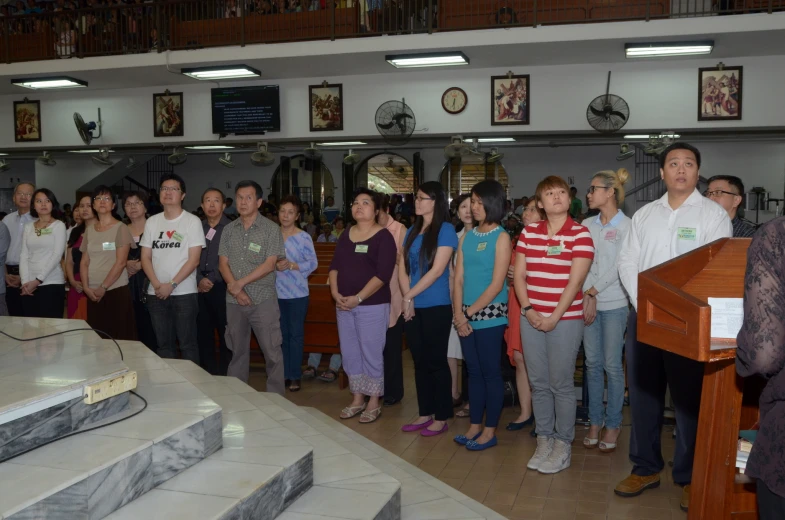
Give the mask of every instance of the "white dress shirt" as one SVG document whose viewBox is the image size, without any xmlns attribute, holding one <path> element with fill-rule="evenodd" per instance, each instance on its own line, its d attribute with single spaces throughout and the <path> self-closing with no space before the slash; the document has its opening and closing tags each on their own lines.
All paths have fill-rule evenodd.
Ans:
<svg viewBox="0 0 785 520">
<path fill-rule="evenodd" d="M 25 224 L 36 221 L 38 219 L 33 217 L 29 212 L 20 216 L 18 211 L 14 211 L 6 216 L 2 221 L 8 229 L 11 239 L 6 259 L 6 264 L 15 266 L 20 264 L 20 256 L 21 252 L 23 231 Z"/>
<path fill-rule="evenodd" d="M 619 274 L 621 282 L 636 310 L 638 305 L 638 274 L 646 270 L 719 239 L 732 236 L 732 225 L 726 211 L 718 204 L 700 194 L 696 189 L 678 209 L 674 210 L 669 206 L 667 193 L 659 199 L 648 204 L 634 214 L 630 230 L 625 238 L 619 253 Z"/>
<path fill-rule="evenodd" d="M 42 285 L 65 284 L 65 277 L 60 263 L 66 248 L 66 228 L 63 222 L 56 220 L 44 228 L 50 231 L 37 235 L 32 222 L 25 225 L 23 233 L 20 261 L 20 269 L 21 283 L 24 284 L 35 279 L 42 280 Z"/>
</svg>

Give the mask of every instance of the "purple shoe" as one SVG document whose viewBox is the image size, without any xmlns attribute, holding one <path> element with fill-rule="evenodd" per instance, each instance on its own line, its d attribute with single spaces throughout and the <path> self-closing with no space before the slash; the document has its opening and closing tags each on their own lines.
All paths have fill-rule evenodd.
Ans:
<svg viewBox="0 0 785 520">
<path fill-rule="evenodd" d="M 444 426 L 439 430 L 437 431 L 430 430 L 426 428 L 426 429 L 421 430 L 420 435 L 424 437 L 431 437 L 439 435 L 447 431 L 448 429 L 448 424 L 445 422 Z"/>
<path fill-rule="evenodd" d="M 429 419 L 429 420 L 423 423 L 419 424 L 406 424 L 401 427 L 401 431 L 406 432 L 415 432 L 423 429 L 428 427 L 433 423 L 433 419 Z"/>
</svg>

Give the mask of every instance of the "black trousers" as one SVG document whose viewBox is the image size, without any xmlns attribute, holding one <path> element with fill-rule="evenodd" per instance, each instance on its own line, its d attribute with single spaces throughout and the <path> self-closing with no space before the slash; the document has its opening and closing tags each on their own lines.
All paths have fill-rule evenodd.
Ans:
<svg viewBox="0 0 785 520">
<path fill-rule="evenodd" d="M 21 295 L 21 288 L 6 286 L 6 292 L 5 296 L 7 307 L 9 312 L 9 316 L 21 317 L 24 316 L 24 312 L 23 303 Z"/>
<path fill-rule="evenodd" d="M 199 308 L 197 322 L 197 337 L 199 348 L 200 364 L 209 374 L 225 376 L 232 357 L 231 351 L 226 347 L 225 332 L 227 324 L 226 309 L 226 283 L 215 283 L 212 289 L 206 293 L 198 293 Z M 217 328 L 220 346 L 218 359 L 216 359 L 215 346 L 215 332 Z"/>
<path fill-rule="evenodd" d="M 451 304 L 433 307 L 416 309 L 414 318 L 404 325 L 408 344 L 414 361 L 416 386 L 420 416 L 434 415 L 436 420 L 442 421 L 453 417 L 453 411 L 451 389 L 451 375 L 447 359 L 448 344 L 453 315 Z"/>
<path fill-rule="evenodd" d="M 65 288 L 64 284 L 54 284 L 50 285 L 40 285 L 31 296 L 21 296 L 23 311 L 23 316 L 31 317 L 54 318 L 64 318 L 65 300 Z"/>
<path fill-rule="evenodd" d="M 685 485 L 691 482 L 704 368 L 703 364 L 637 341 L 637 312 L 631 311 L 628 318 L 626 351 L 628 367 L 628 380 L 632 426 L 630 437 L 630 459 L 634 465 L 632 473 L 641 477 L 660 473 L 664 467 L 661 445 L 661 432 L 665 402 L 666 384 L 670 389 L 675 408 L 678 431 L 676 441 L 673 470 L 673 482 L 679 485 Z"/>
<path fill-rule="evenodd" d="M 400 401 L 404 395 L 402 356 L 402 347 L 404 324 L 404 318 L 401 316 L 393 327 L 388 328 L 386 336 L 386 341 L 383 353 L 384 359 L 384 399 L 390 401 Z"/>
<path fill-rule="evenodd" d="M 770 490 L 762 480 L 758 480 L 756 489 L 760 520 L 781 520 L 785 518 L 785 497 L 776 494 Z"/>
<path fill-rule="evenodd" d="M 150 315 L 146 305 L 143 302 L 134 300 L 133 305 L 136 322 L 138 340 L 147 346 L 151 350 L 154 352 L 158 352 L 158 342 L 153 327 Z"/>
</svg>

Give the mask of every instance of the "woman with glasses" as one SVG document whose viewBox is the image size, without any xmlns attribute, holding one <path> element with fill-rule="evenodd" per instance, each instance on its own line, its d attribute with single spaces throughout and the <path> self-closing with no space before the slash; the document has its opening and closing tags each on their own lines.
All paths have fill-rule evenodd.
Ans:
<svg viewBox="0 0 785 520">
<path fill-rule="evenodd" d="M 39 220 L 25 224 L 23 233 L 19 267 L 21 280 L 21 297 L 24 315 L 30 317 L 63 318 L 65 294 L 65 278 L 61 263 L 66 246 L 66 225 L 55 217 L 60 213 L 58 202 L 53 192 L 45 188 L 39 188 L 33 193 L 31 215 Z"/>
<path fill-rule="evenodd" d="M 67 318 L 72 319 L 79 319 L 86 320 L 87 316 L 86 305 L 86 300 L 80 275 L 80 266 L 82 255 L 80 248 L 86 227 L 93 225 L 95 214 L 92 208 L 92 197 L 87 195 L 78 200 L 73 213 L 74 219 L 79 222 L 68 234 L 65 267 L 66 277 L 70 287 L 67 298 Z"/>
<path fill-rule="evenodd" d="M 518 242 L 514 276 L 514 288 L 522 308 L 520 315 L 522 345 L 526 346 L 523 352 L 532 389 L 533 409 L 536 420 L 537 447 L 526 468 L 548 474 L 557 473 L 569 467 L 571 462 L 571 445 L 575 433 L 576 399 L 574 388 L 575 362 L 583 335 L 583 322 L 582 287 L 594 256 L 594 245 L 588 229 L 574 221 L 570 216 L 570 188 L 561 177 L 548 176 L 538 184 L 535 197 L 538 205 L 546 213 L 546 219 L 528 226 L 522 232 Z"/>
<path fill-rule="evenodd" d="M 447 431 L 447 420 L 453 416 L 450 367 L 447 361 L 447 355 L 452 315 L 449 264 L 458 243 L 455 231 L 450 221 L 447 197 L 440 182 L 431 181 L 421 184 L 415 198 L 416 220 L 405 236 L 403 250 L 398 262 L 398 277 L 403 297 L 402 304 L 406 335 L 414 363 L 419 416 L 415 421 L 402 427 L 403 432 L 418 432 L 425 437 L 438 435 Z"/>
<path fill-rule="evenodd" d="M 391 293 L 389 285 L 396 263 L 397 249 L 393 235 L 377 223 L 382 199 L 377 192 L 361 187 L 355 193 L 351 209 L 356 224 L 340 236 L 329 271 L 329 283 L 337 310 L 337 323 L 344 369 L 348 376 L 353 402 L 340 413 L 341 419 L 349 419 L 361 413 L 360 423 L 370 423 L 376 421 L 382 412 L 380 398 L 384 392 L 383 353 L 390 316 Z M 365 396 L 370 397 L 366 405 Z"/>
<path fill-rule="evenodd" d="M 629 308 L 629 302 L 620 282 L 617 264 L 617 256 L 623 240 L 629 231 L 631 220 L 619 208 L 624 202 L 624 184 L 629 176 L 628 170 L 622 168 L 617 171 L 602 171 L 595 174 L 588 191 L 589 208 L 599 210 L 599 215 L 585 219 L 583 225 L 589 229 L 595 246 L 595 255 L 588 275 L 583 285 L 584 329 L 583 336 L 589 397 L 589 412 L 590 428 L 582 443 L 589 449 L 599 447 L 600 452 L 609 453 L 614 451 L 621 431 L 625 381 L 622 360 L 622 352 Z M 607 407 L 603 410 L 603 400 L 606 376 L 608 389 L 607 396 Z M 600 441 L 600 432 L 604 425 L 604 432 Z"/>
<path fill-rule="evenodd" d="M 84 287 L 84 291 L 88 299 L 87 307 L 88 323 L 91 327 L 105 332 L 115 339 L 135 340 L 137 336 L 126 267 L 129 250 L 137 247 L 127 226 L 113 216 L 115 205 L 111 190 L 108 186 L 100 185 L 93 191 L 93 206 L 97 215 L 96 222 L 86 228 L 81 246 L 82 257 L 80 270 Z"/>
<path fill-rule="evenodd" d="M 502 355 L 503 337 L 507 324 L 508 291 L 506 279 L 511 251 L 510 239 L 501 224 L 504 214 L 506 202 L 505 189 L 495 180 L 485 180 L 475 185 L 471 191 L 471 209 L 474 219 L 479 225 L 463 236 L 459 245 L 455 271 L 453 294 L 453 322 L 460 336 L 464 358 L 469 374 L 470 426 L 466 434 L 456 436 L 454 441 L 472 451 L 480 451 L 497 445 L 498 441 L 495 432 L 501 415 L 504 394 L 500 360 Z M 486 423 L 483 428 L 483 415 Z"/>
<path fill-rule="evenodd" d="M 146 290 L 149 282 L 141 265 L 141 247 L 129 249 L 128 258 L 126 269 L 128 273 L 129 287 L 136 324 L 137 338 L 155 353 L 159 349 L 149 312 L 145 304 L 147 299 Z M 125 221 L 131 233 L 134 243 L 138 245 L 143 235 L 147 219 L 148 194 L 144 191 L 132 191 L 124 193 L 122 203 L 126 217 Z"/>
</svg>

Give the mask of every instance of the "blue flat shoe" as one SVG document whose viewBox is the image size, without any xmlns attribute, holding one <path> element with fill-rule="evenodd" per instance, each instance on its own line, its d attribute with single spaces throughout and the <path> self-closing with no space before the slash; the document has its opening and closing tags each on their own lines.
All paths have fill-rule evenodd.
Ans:
<svg viewBox="0 0 785 520">
<path fill-rule="evenodd" d="M 478 443 L 474 440 L 467 442 L 466 446 L 467 450 L 474 451 L 482 451 L 489 448 L 496 446 L 498 444 L 498 440 L 495 435 L 491 440 L 483 444 Z"/>
<path fill-rule="evenodd" d="M 480 433 L 479 433 L 471 439 L 468 438 L 464 435 L 459 435 L 454 438 L 454 441 L 460 445 L 465 446 L 467 445 L 467 443 L 475 441 L 482 434 Z"/>
<path fill-rule="evenodd" d="M 532 413 L 529 418 L 522 422 L 511 422 L 506 426 L 506 430 L 511 431 L 517 431 L 521 430 L 527 426 L 528 426 L 534 423 L 534 417 Z"/>
</svg>

